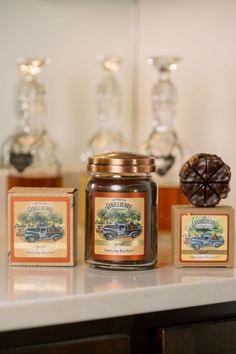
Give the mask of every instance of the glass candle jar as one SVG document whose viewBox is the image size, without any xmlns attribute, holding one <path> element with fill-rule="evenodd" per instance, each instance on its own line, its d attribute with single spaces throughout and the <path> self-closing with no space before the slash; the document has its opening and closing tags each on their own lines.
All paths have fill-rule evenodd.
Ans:
<svg viewBox="0 0 236 354">
<path fill-rule="evenodd" d="M 156 264 L 157 250 L 157 208 L 156 204 L 157 196 L 157 187 L 151 173 L 155 171 L 155 160 L 149 156 L 124 152 L 114 152 L 94 156 L 89 159 L 87 169 L 91 172 L 91 176 L 88 181 L 86 191 L 86 227 L 85 256 L 86 261 L 95 267 L 101 268 L 134 270 L 151 268 Z"/>
</svg>

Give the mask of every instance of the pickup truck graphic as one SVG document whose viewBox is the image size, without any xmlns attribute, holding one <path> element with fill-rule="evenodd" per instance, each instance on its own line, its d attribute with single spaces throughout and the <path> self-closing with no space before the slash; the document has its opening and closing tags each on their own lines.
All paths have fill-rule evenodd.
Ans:
<svg viewBox="0 0 236 354">
<path fill-rule="evenodd" d="M 140 225 L 136 225 L 132 223 L 124 224 L 126 223 L 118 223 L 114 224 L 109 224 L 105 225 L 102 232 L 104 236 L 107 240 L 113 240 L 114 238 L 121 237 L 126 237 L 131 236 L 129 237 L 135 238 L 141 234 L 142 228 Z"/>
<path fill-rule="evenodd" d="M 25 229 L 24 237 L 26 241 L 31 242 L 31 243 L 34 242 L 44 240 L 51 240 L 56 241 L 63 237 L 63 230 L 61 227 L 49 226 L 51 227 L 43 226 L 39 226 L 37 227 L 30 227 Z"/>
<path fill-rule="evenodd" d="M 202 236 L 198 237 L 193 237 L 191 240 L 191 246 L 196 250 L 198 250 L 203 247 L 215 247 L 217 248 L 224 244 L 224 240 L 222 236 L 211 236 L 208 234 L 203 234 Z"/>
</svg>

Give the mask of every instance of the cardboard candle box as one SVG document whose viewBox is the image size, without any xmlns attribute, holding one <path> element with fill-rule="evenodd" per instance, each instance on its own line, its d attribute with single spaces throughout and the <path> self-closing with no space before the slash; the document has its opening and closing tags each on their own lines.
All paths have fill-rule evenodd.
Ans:
<svg viewBox="0 0 236 354">
<path fill-rule="evenodd" d="M 176 205 L 172 207 L 172 226 L 173 256 L 174 266 L 179 267 L 232 267 L 234 259 L 234 210 L 231 206 L 201 207 L 197 207 L 189 205 Z"/>
<path fill-rule="evenodd" d="M 48 188 L 14 187 L 8 191 L 8 218 L 9 264 L 14 265 L 29 265 L 52 266 L 74 266 L 76 261 L 77 227 L 77 190 L 72 188 Z"/>
</svg>

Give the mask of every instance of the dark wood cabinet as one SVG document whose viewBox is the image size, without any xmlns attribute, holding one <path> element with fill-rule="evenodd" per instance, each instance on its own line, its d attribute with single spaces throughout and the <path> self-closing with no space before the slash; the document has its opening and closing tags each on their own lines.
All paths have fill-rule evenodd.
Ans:
<svg viewBox="0 0 236 354">
<path fill-rule="evenodd" d="M 236 354 L 236 302 L 225 303 L 181 309 L 113 318 L 29 329 L 4 332 L 0 332 L 0 354 L 124 354 Z"/>
<path fill-rule="evenodd" d="M 178 326 L 162 328 L 156 331 L 153 349 L 153 354 L 174 354 L 178 353 L 185 354 L 229 354 L 236 353 L 236 320 L 230 321 L 211 322 L 201 323 L 184 326 Z"/>
<path fill-rule="evenodd" d="M 110 335 L 98 336 L 82 339 L 73 340 L 67 341 L 56 342 L 47 344 L 41 344 L 29 346 L 25 346 L 21 348 L 14 348 L 1 350 L 0 353 L 9 354 L 77 354 L 81 353 L 96 354 L 110 354 L 112 351 L 112 354 L 130 354 L 130 338 L 128 335 L 118 334 L 116 335 Z"/>
</svg>

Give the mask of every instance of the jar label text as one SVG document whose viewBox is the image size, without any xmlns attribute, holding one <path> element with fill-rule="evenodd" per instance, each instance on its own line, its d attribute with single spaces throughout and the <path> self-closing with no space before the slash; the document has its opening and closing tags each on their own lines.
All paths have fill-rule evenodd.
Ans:
<svg viewBox="0 0 236 354">
<path fill-rule="evenodd" d="M 146 258 L 146 208 L 146 201 L 147 197 L 145 192 L 120 193 L 116 192 L 102 192 L 104 193 L 95 192 L 93 195 L 93 256 L 98 259 L 109 260 L 141 260 Z"/>
</svg>

